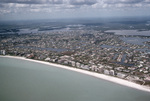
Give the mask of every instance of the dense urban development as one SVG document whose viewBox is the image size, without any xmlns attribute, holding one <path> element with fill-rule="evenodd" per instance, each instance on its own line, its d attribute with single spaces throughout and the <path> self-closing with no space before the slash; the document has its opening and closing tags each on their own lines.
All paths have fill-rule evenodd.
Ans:
<svg viewBox="0 0 150 101">
<path fill-rule="evenodd" d="M 8 35 L 4 34 L 0 35 L 0 55 L 8 55 L 19 56 L 38 60 L 51 62 L 70 66 L 74 68 L 78 68 L 90 71 L 104 74 L 124 79 L 141 84 L 142 85 L 150 86 L 150 44 L 149 46 L 150 41 L 146 41 L 139 44 L 129 43 L 125 40 L 132 38 L 134 39 L 139 38 L 143 40 L 150 40 L 150 36 L 142 36 L 122 35 L 118 35 L 102 31 L 83 29 L 78 29 L 74 30 L 58 30 L 46 32 L 37 33 L 23 34 L 12 34 Z"/>
</svg>

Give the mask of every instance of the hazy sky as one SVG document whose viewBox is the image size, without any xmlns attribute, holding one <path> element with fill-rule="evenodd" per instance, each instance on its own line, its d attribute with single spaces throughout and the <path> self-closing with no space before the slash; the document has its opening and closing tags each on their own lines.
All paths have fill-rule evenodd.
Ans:
<svg viewBox="0 0 150 101">
<path fill-rule="evenodd" d="M 150 0 L 0 0 L 0 20 L 10 20 L 33 19 L 44 19 L 63 18 L 81 18 L 88 17 L 86 18 L 93 17 L 113 17 L 131 16 L 150 16 Z"/>
</svg>

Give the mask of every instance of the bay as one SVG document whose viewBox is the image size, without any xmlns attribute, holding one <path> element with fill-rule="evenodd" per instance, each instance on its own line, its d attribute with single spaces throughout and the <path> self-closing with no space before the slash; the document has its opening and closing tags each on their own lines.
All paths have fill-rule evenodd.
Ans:
<svg viewBox="0 0 150 101">
<path fill-rule="evenodd" d="M 145 31 L 131 30 L 106 30 L 108 31 L 104 31 L 106 32 L 110 33 L 108 32 L 114 32 L 115 35 L 126 35 L 139 36 L 150 36 L 150 31 Z"/>
</svg>

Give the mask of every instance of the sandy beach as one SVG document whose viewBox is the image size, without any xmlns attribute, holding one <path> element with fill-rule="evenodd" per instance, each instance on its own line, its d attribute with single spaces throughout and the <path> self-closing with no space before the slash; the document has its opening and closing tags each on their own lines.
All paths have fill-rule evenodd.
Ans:
<svg viewBox="0 0 150 101">
<path fill-rule="evenodd" d="M 129 87 L 135 88 L 136 89 L 145 91 L 150 92 L 150 88 L 145 86 L 140 85 L 126 80 L 120 79 L 119 78 L 106 75 L 92 72 L 84 70 L 71 67 L 57 64 L 53 63 L 52 63 L 41 61 L 29 59 L 23 57 L 11 56 L 0 56 L 1 57 L 13 58 L 18 59 L 26 60 L 28 61 L 35 62 L 47 65 L 54 66 L 57 68 L 61 68 L 77 72 L 92 76 L 98 78 L 106 80 L 112 82 L 122 85 Z"/>
</svg>

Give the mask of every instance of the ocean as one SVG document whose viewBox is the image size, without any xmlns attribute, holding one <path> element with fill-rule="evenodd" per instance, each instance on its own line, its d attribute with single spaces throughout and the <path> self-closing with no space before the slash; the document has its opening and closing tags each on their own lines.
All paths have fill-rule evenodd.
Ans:
<svg viewBox="0 0 150 101">
<path fill-rule="evenodd" d="M 32 62 L 30 61 L 12 58 L 2 57 L 0 57 L 0 101 L 149 101 L 150 99 L 150 93 L 132 88 L 124 86 L 104 80 L 97 78 L 84 74 L 60 68 L 39 63 Z"/>
</svg>

